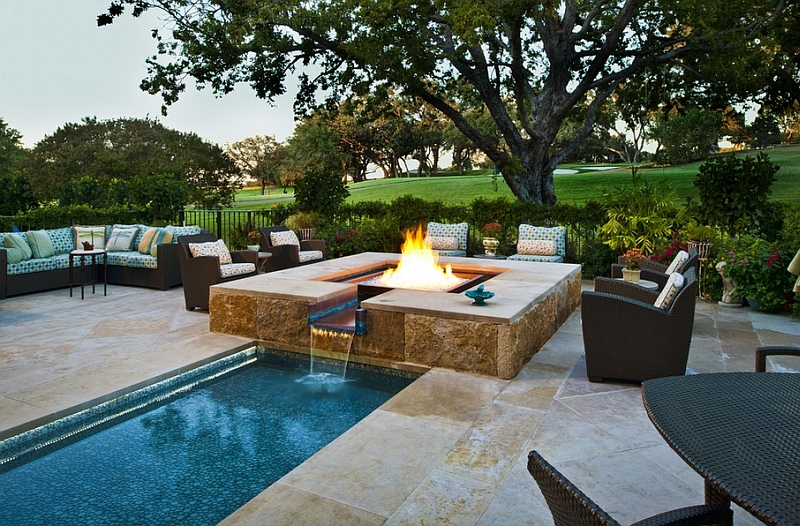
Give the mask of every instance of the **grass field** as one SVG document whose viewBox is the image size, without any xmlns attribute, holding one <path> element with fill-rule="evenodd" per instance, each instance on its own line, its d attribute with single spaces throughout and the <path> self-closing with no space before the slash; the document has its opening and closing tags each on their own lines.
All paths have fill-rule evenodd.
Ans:
<svg viewBox="0 0 800 526">
<path fill-rule="evenodd" d="M 390 202 L 401 196 L 409 194 L 428 200 L 437 200 L 449 205 L 466 204 L 477 198 L 514 197 L 501 177 L 493 178 L 490 170 L 472 172 L 464 176 L 425 177 L 373 180 L 349 185 L 350 195 L 348 202 L 355 203 L 363 201 L 378 200 Z M 592 170 L 592 165 L 564 165 L 559 168 L 579 170 L 577 174 L 554 174 L 555 193 L 560 203 L 582 203 L 588 200 L 601 200 L 604 193 L 617 187 L 629 185 L 631 181 L 631 170 L 625 166 L 605 171 Z M 772 189 L 772 199 L 800 206 L 800 147 L 794 146 L 767 150 L 770 160 L 781 166 Z M 640 173 L 650 182 L 667 180 L 681 203 L 688 195 L 697 199 L 698 195 L 693 183 L 701 162 L 658 168 L 641 169 Z M 287 195 L 280 189 L 267 196 L 261 196 L 258 188 L 247 188 L 238 193 L 235 208 L 260 209 L 278 202 L 285 202 L 293 199 L 290 189 Z"/>
</svg>

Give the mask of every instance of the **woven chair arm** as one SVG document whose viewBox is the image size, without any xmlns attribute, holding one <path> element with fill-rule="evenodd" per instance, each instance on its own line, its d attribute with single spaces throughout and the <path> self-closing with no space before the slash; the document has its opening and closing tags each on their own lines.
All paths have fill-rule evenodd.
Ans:
<svg viewBox="0 0 800 526">
<path fill-rule="evenodd" d="M 306 240 L 301 242 L 301 250 L 306 251 L 310 251 L 315 250 L 323 252 L 323 257 L 326 253 L 326 242 L 323 240 Z"/>
<path fill-rule="evenodd" d="M 650 304 L 654 303 L 660 293 L 642 287 L 633 283 L 611 278 L 601 277 L 596 277 L 594 281 L 594 291 L 626 297 Z"/>
<path fill-rule="evenodd" d="M 733 518 L 733 512 L 729 507 L 721 505 L 702 505 L 677 509 L 662 513 L 635 523 L 630 526 L 687 526 L 720 525 L 731 526 Z"/>
<path fill-rule="evenodd" d="M 800 356 L 800 347 L 794 346 L 761 346 L 756 349 L 755 366 L 755 372 L 766 372 L 766 358 L 769 356 L 779 355 L 788 356 Z"/>
<path fill-rule="evenodd" d="M 667 271 L 668 266 L 654 261 L 649 259 L 645 259 L 640 262 L 640 265 L 643 270 L 647 269 L 648 270 L 659 272 L 663 274 Z"/>
<path fill-rule="evenodd" d="M 625 267 L 625 265 L 623 264 L 612 264 L 611 271 L 611 277 L 614 278 L 622 278 L 623 276 L 622 271 Z"/>
<path fill-rule="evenodd" d="M 650 321 L 663 324 L 671 316 L 669 311 L 662 309 L 651 304 L 627 297 L 585 290 L 582 294 L 582 303 L 581 308 L 582 316 L 586 317 L 588 312 L 599 318 L 607 318 L 611 320 L 617 320 L 624 319 L 628 321 L 641 324 Z"/>
<path fill-rule="evenodd" d="M 184 262 L 191 276 L 205 280 L 212 279 L 219 279 L 220 273 L 220 266 L 219 257 L 215 256 L 202 256 L 198 257 L 193 257 L 185 261 Z"/>
<path fill-rule="evenodd" d="M 235 263 L 250 263 L 258 265 L 258 252 L 245 250 L 241 250 L 239 251 L 232 251 L 231 254 L 232 261 Z"/>
</svg>

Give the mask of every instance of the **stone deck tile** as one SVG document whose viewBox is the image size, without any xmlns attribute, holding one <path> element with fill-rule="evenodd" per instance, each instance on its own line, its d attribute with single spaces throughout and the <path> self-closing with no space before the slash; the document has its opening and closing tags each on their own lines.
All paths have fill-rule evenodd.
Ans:
<svg viewBox="0 0 800 526">
<path fill-rule="evenodd" d="M 652 514 L 703 500 L 703 481 L 660 439 L 641 405 L 641 387 L 614 383 L 595 384 L 586 380 L 579 309 L 566 322 L 512 381 L 435 369 L 228 518 L 223 524 L 349 524 L 358 525 L 443 523 L 487 526 L 497 524 L 552 525 L 551 517 L 537 486 L 526 470 L 527 452 L 535 448 L 601 506 L 625 524 Z M 242 344 L 245 339 L 208 333 L 208 314 L 184 311 L 181 288 L 165 292 L 110 286 L 108 297 L 88 295 L 84 302 L 61 290 L 0 301 L 0 432 L 78 401 L 126 387 L 151 374 L 184 366 Z M 728 309 L 700 301 L 689 360 L 689 372 L 752 370 L 755 345 L 800 344 L 800 323 L 784 315 L 768 315 L 747 309 Z M 757 523 L 746 513 L 735 509 L 735 525 L 750 526 Z M 775 366 L 797 368 L 797 362 L 776 361 Z"/>
</svg>

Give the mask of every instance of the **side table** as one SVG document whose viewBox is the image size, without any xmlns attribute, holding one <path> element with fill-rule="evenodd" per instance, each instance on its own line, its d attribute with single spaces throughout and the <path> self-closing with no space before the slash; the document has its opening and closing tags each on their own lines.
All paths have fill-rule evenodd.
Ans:
<svg viewBox="0 0 800 526">
<path fill-rule="evenodd" d="M 473 256 L 474 258 L 483 259 L 503 260 L 507 259 L 507 256 L 503 255 L 497 255 L 491 256 L 484 254 L 474 254 Z"/>
<path fill-rule="evenodd" d="M 643 279 L 639 279 L 639 281 L 633 284 L 639 285 L 641 287 L 652 290 L 657 290 L 658 288 L 658 283 L 648 280 Z M 615 279 L 623 280 L 623 278 L 617 278 Z"/>
<path fill-rule="evenodd" d="M 268 259 L 273 256 L 271 252 L 258 251 L 258 256 L 258 270 L 259 274 L 264 272 L 264 267 Z"/>
<path fill-rule="evenodd" d="M 93 295 L 95 292 L 95 286 L 97 282 L 97 257 L 102 255 L 104 290 L 104 296 L 107 296 L 107 251 L 103 249 L 84 250 L 80 249 L 69 252 L 69 269 L 70 297 L 73 297 L 73 286 L 77 285 L 74 281 L 73 277 L 74 267 L 74 259 L 77 257 L 80 261 L 80 275 L 81 299 L 84 300 L 84 287 L 87 283 L 85 277 L 85 261 L 89 259 L 89 267 L 92 273 L 91 282 Z"/>
</svg>

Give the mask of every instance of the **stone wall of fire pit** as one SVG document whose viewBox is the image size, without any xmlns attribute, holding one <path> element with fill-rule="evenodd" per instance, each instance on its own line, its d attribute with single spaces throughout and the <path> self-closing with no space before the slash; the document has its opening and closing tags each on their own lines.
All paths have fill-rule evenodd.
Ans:
<svg viewBox="0 0 800 526">
<path fill-rule="evenodd" d="M 580 265 L 455 258 L 442 258 L 441 262 L 453 264 L 454 270 L 497 274 L 484 283 L 485 288 L 496 293 L 486 306 L 475 306 L 462 294 L 395 289 L 361 302 L 367 313 L 367 333 L 353 340 L 349 359 L 398 367 L 441 367 L 512 379 L 580 304 Z M 239 335 L 259 340 L 266 346 L 307 353 L 311 345 L 311 331 L 308 321 L 311 304 L 335 305 L 340 297 L 344 303 L 356 293 L 355 284 L 334 281 L 347 276 L 396 262 L 398 254 L 365 253 L 212 286 L 210 297 L 210 327 L 212 331 Z M 315 337 L 316 350 L 341 351 L 341 340 Z"/>
</svg>

